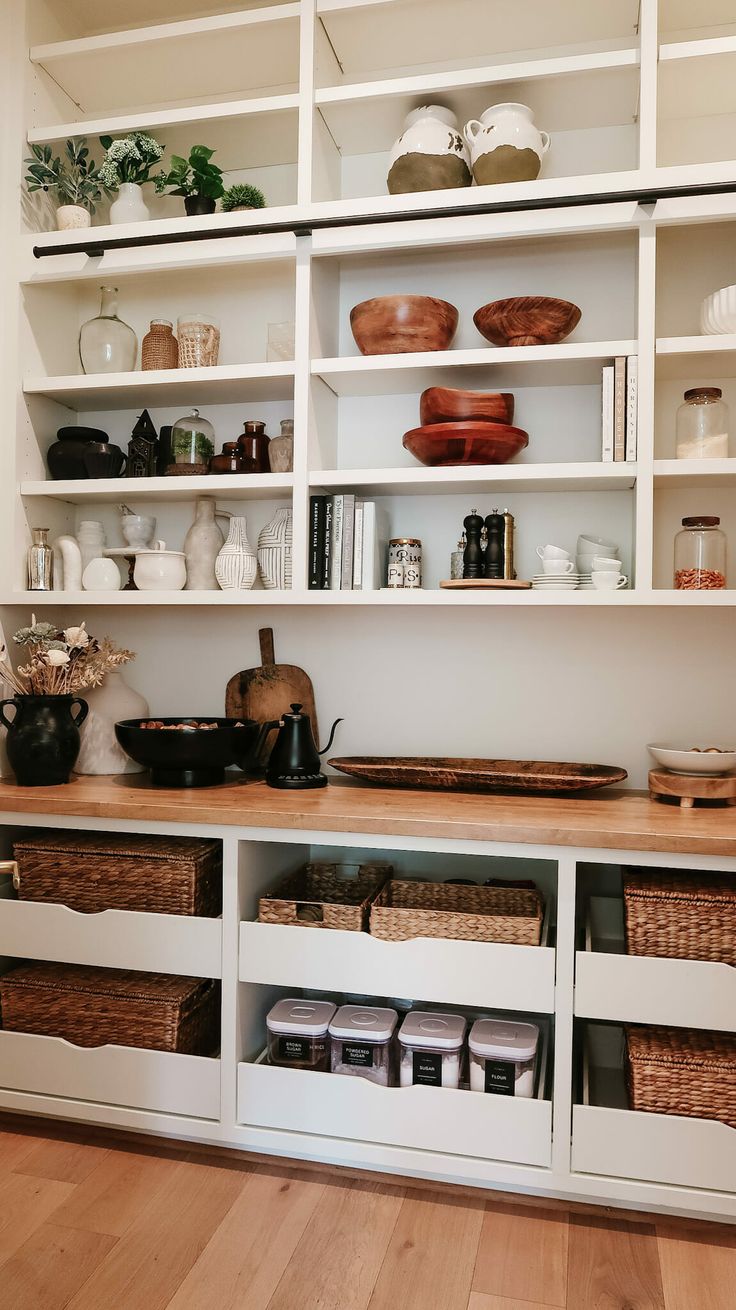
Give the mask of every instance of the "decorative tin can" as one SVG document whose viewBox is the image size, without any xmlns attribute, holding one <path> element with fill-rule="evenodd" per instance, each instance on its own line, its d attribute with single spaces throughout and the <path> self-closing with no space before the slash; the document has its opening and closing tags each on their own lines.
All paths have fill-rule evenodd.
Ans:
<svg viewBox="0 0 736 1310">
<path fill-rule="evenodd" d="M 409 538 L 399 538 L 390 540 L 389 547 L 388 570 L 387 584 L 389 588 L 421 588 L 422 583 L 421 574 L 422 544 L 419 539 Z"/>
</svg>

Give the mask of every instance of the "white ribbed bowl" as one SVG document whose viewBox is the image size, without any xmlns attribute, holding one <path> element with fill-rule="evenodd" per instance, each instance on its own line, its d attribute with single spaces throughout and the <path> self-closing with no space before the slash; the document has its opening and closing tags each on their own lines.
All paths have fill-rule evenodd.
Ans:
<svg viewBox="0 0 736 1310">
<path fill-rule="evenodd" d="M 701 331 L 705 334 L 717 334 L 736 333 L 736 284 L 719 290 L 704 299 L 701 308 Z"/>
</svg>

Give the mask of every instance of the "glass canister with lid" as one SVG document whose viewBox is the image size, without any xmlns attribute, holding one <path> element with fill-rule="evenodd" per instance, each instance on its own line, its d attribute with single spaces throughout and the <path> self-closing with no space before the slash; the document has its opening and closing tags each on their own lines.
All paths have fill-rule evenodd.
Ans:
<svg viewBox="0 0 736 1310">
<path fill-rule="evenodd" d="M 722 390 L 717 387 L 704 386 L 687 390 L 684 394 L 684 403 L 677 409 L 676 424 L 676 454 L 678 459 L 717 458 L 727 458 L 729 453 L 729 418 L 728 407 L 722 398 Z"/>
<path fill-rule="evenodd" d="M 539 1032 L 538 1027 L 533 1024 L 484 1018 L 474 1021 L 469 1037 L 469 1075 L 471 1091 L 523 1097 L 533 1097 Z"/>
<path fill-rule="evenodd" d="M 391 1008 L 351 1005 L 344 1005 L 335 1014 L 330 1024 L 329 1031 L 331 1042 L 331 1069 L 333 1073 L 359 1076 L 383 1086 L 391 1086 L 395 1081 L 395 1074 L 393 1053 L 394 1047 L 393 1037 L 398 1020 L 397 1012 Z"/>
<path fill-rule="evenodd" d="M 183 473 L 208 472 L 209 462 L 215 452 L 215 431 L 211 422 L 201 416 L 199 410 L 195 408 L 188 414 L 181 417 L 173 424 L 171 432 L 171 449 L 175 471 Z"/>
<path fill-rule="evenodd" d="M 461 1015 L 417 1010 L 409 1013 L 404 1020 L 399 1035 L 401 1049 L 400 1062 L 400 1086 L 426 1085 L 458 1089 L 460 1081 L 466 1021 Z"/>
<path fill-rule="evenodd" d="M 270 1064 L 298 1069 L 329 1072 L 329 1045 L 328 1028 L 336 1009 L 334 1002 L 292 998 L 284 998 L 276 1003 L 267 1015 L 266 1024 L 268 1032 L 268 1060 Z"/>
<path fill-rule="evenodd" d="M 682 518 L 682 530 L 675 536 L 674 555 L 674 585 L 676 589 L 689 590 L 703 589 L 708 590 L 722 589 L 726 587 L 726 565 L 727 545 L 726 536 L 720 529 L 720 518 L 716 516 L 693 516 Z"/>
</svg>

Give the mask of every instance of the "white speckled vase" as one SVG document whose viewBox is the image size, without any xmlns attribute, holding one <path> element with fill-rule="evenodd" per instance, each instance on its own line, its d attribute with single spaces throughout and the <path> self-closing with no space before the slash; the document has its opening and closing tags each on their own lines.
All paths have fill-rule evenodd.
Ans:
<svg viewBox="0 0 736 1310">
<path fill-rule="evenodd" d="M 146 719 L 151 714 L 146 699 L 129 686 L 121 672 L 111 671 L 101 686 L 85 692 L 84 697 L 88 704 L 89 713 L 80 731 L 81 739 L 80 753 L 74 771 L 86 775 L 112 775 L 143 772 L 143 767 L 137 764 L 122 750 L 115 737 L 115 723 L 125 719 Z"/>
<path fill-rule="evenodd" d="M 387 184 L 389 193 L 395 194 L 470 186 L 472 182 L 469 153 L 463 141 L 455 114 L 441 105 L 421 106 L 407 115 L 403 132 L 394 145 L 390 154 Z"/>
<path fill-rule="evenodd" d="M 292 585 L 292 550 L 293 518 L 291 508 L 279 508 L 272 519 L 262 530 L 258 539 L 258 563 L 264 586 L 268 589 L 290 589 Z"/>
<path fill-rule="evenodd" d="M 216 578 L 222 590 L 247 590 L 253 587 L 257 574 L 257 558 L 247 538 L 247 525 L 244 517 L 233 517 L 230 521 L 230 529 L 228 538 L 218 556 L 215 567 Z"/>
<path fill-rule="evenodd" d="M 470 148 L 474 178 L 478 186 L 536 179 L 540 171 L 543 157 L 550 148 L 550 136 L 536 127 L 531 109 L 520 103 L 502 103 L 488 108 L 481 116 L 481 120 L 469 120 L 464 129 L 464 136 Z"/>
<path fill-rule="evenodd" d="M 56 210 L 57 230 L 67 230 L 84 229 L 91 227 L 91 213 L 81 205 L 62 205 Z"/>
</svg>

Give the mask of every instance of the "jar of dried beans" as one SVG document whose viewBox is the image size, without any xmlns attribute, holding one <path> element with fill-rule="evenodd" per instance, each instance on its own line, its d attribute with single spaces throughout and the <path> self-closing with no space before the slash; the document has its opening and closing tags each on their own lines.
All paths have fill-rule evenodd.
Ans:
<svg viewBox="0 0 736 1310">
<path fill-rule="evenodd" d="M 720 529 L 720 518 L 713 516 L 699 516 L 682 518 L 682 530 L 676 535 L 674 554 L 674 585 L 676 589 L 691 590 L 698 589 L 713 590 L 726 588 L 726 536 Z"/>
</svg>

